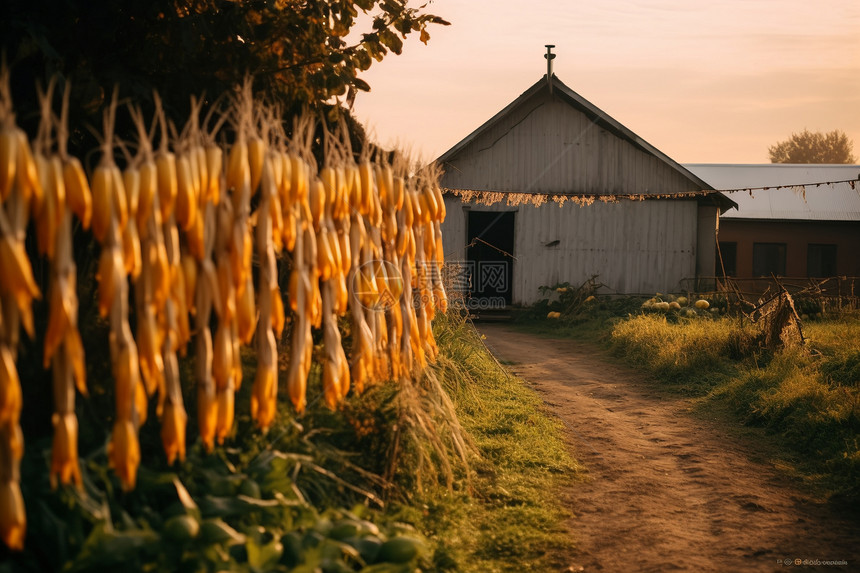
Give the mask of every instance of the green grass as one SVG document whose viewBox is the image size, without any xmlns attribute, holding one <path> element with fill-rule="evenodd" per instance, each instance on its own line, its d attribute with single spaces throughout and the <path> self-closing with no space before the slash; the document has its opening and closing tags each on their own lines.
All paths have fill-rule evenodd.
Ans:
<svg viewBox="0 0 860 573">
<path fill-rule="evenodd" d="M 860 505 L 860 374 L 860 321 L 856 316 L 834 317 L 804 322 L 804 333 L 808 341 L 801 347 L 789 347 L 770 353 L 759 345 L 758 326 L 743 318 L 719 317 L 680 318 L 677 314 L 647 313 L 628 309 L 636 304 L 615 301 L 554 321 L 532 317 L 522 322 L 522 327 L 537 333 L 573 337 L 599 344 L 615 357 L 649 374 L 668 392 L 694 400 L 696 414 L 720 419 L 727 428 L 761 441 L 773 463 L 804 482 L 816 494 L 856 506 Z M 628 312 L 612 312 L 621 308 Z"/>
<path fill-rule="evenodd" d="M 471 438 L 475 451 L 471 464 L 470 491 L 449 492 L 442 487 L 428 492 L 410 510 L 413 514 L 424 505 L 423 513 L 417 520 L 438 545 L 436 566 L 445 570 L 445 563 L 458 563 L 457 571 L 467 572 L 562 570 L 573 541 L 564 522 L 572 516 L 557 501 L 566 488 L 575 487 L 581 469 L 571 457 L 563 442 L 561 422 L 548 414 L 540 398 L 518 378 L 509 375 L 491 356 L 472 326 L 457 317 L 440 319 L 435 326 L 442 353 L 435 370 L 451 395 L 462 427 Z"/>
</svg>

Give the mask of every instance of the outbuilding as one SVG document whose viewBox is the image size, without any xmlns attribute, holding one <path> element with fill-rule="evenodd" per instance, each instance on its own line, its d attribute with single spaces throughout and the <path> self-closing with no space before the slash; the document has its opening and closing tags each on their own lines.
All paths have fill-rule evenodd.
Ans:
<svg viewBox="0 0 860 573">
<path fill-rule="evenodd" d="M 532 303 L 542 297 L 540 287 L 566 283 L 578 285 L 595 276 L 605 293 L 646 294 L 676 291 L 702 277 L 714 278 L 716 271 L 716 229 L 720 212 L 734 206 L 733 202 L 567 86 L 550 71 L 506 107 L 437 159 L 448 213 L 442 227 L 450 289 L 466 294 L 483 308 Z"/>
<path fill-rule="evenodd" d="M 687 164 L 686 168 L 717 189 L 736 190 L 725 193 L 739 206 L 722 214 L 719 228 L 718 275 L 724 274 L 752 291 L 761 290 L 769 281 L 760 281 L 761 276 L 769 279 L 772 274 L 798 284 L 809 283 L 806 279 L 843 278 L 832 283 L 843 285 L 842 291 L 851 292 L 860 274 L 860 165 L 776 164 Z"/>
</svg>

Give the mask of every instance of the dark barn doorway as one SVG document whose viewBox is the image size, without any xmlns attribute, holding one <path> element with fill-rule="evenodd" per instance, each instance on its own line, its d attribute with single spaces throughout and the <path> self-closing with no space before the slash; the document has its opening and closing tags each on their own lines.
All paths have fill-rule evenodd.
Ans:
<svg viewBox="0 0 860 573">
<path fill-rule="evenodd" d="M 467 215 L 467 238 L 470 245 L 467 251 L 468 263 L 471 275 L 470 294 L 473 299 L 486 300 L 489 309 L 499 304 L 510 305 L 512 301 L 512 283 L 515 212 L 491 212 L 469 211 Z"/>
</svg>

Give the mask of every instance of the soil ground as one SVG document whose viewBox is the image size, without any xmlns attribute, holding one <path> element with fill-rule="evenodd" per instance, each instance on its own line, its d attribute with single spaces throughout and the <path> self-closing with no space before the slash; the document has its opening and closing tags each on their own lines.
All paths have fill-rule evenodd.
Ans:
<svg viewBox="0 0 860 573">
<path fill-rule="evenodd" d="M 840 512 L 838 507 L 815 500 L 775 466 L 754 440 L 732 433 L 726 425 L 691 413 L 691 400 L 663 391 L 656 381 L 614 361 L 595 347 L 575 341 L 551 339 L 517 331 L 505 324 L 478 324 L 492 353 L 513 373 L 527 381 L 542 396 L 550 411 L 563 421 L 574 456 L 587 467 L 587 481 L 575 484 L 562 496 L 575 515 L 570 525 L 574 542 L 570 571 L 645 572 L 695 571 L 743 572 L 804 570 L 811 571 L 860 571 L 860 519 Z M 802 560 L 825 562 L 818 565 L 804 565 Z"/>
</svg>

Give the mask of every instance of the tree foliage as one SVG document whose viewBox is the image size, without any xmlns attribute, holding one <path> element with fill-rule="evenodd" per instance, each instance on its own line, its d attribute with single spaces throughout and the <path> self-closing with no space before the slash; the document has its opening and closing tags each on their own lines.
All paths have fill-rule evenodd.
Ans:
<svg viewBox="0 0 860 573">
<path fill-rule="evenodd" d="M 805 129 L 800 133 L 793 133 L 790 138 L 768 148 L 771 163 L 820 164 L 853 164 L 856 160 L 852 153 L 853 143 L 844 132 L 837 130 L 828 133 L 814 132 Z"/>
<path fill-rule="evenodd" d="M 250 73 L 254 78 L 254 92 L 282 105 L 286 113 L 306 107 L 321 109 L 335 101 L 350 101 L 356 92 L 371 89 L 359 74 L 390 53 L 401 54 L 404 39 L 415 32 L 426 44 L 431 24 L 448 25 L 442 18 L 408 6 L 408 0 L 124 0 L 52 0 L 38 3 L 31 0 L 5 0 L 0 7 L 0 42 L 13 71 L 13 92 L 20 122 L 35 117 L 34 84 L 37 79 L 44 85 L 51 76 L 72 80 L 72 123 L 78 118 L 98 125 L 102 109 L 116 85 L 122 97 L 145 103 L 156 89 L 164 100 L 169 114 L 178 118 L 187 117 L 189 96 L 204 94 L 212 98 L 231 91 Z"/>
</svg>

